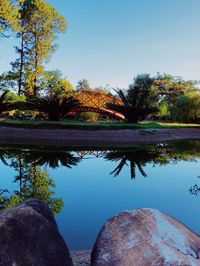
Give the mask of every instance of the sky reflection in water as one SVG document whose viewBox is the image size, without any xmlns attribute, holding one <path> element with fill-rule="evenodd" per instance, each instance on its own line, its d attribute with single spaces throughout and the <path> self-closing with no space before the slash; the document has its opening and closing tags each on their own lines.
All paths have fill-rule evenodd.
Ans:
<svg viewBox="0 0 200 266">
<path fill-rule="evenodd" d="M 46 148 L 36 149 L 5 147 L 0 148 L 1 166 L 1 189 L 10 191 L 1 194 L 1 209 L 21 198 L 35 196 L 41 198 L 48 203 L 57 214 L 56 218 L 60 230 L 70 249 L 88 249 L 92 247 L 99 231 L 104 222 L 113 215 L 124 210 L 146 207 L 151 208 L 157 208 L 180 220 L 196 232 L 200 233 L 199 229 L 200 219 L 199 212 L 200 194 L 198 189 L 200 185 L 200 167 L 200 141 L 189 141 L 185 142 L 168 143 L 138 147 L 128 150 L 93 152 L 84 156 L 82 151 L 71 152 L 66 149 L 50 150 Z M 15 178 L 18 182 L 13 182 Z"/>
</svg>

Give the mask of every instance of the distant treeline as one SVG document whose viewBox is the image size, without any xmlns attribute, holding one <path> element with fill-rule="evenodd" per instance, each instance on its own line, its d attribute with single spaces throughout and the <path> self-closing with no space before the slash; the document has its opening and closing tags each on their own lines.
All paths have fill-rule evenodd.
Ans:
<svg viewBox="0 0 200 266">
<path fill-rule="evenodd" d="M 14 48 L 16 52 L 16 59 L 10 63 L 12 68 L 8 71 L 0 74 L 0 90 L 12 92 L 20 98 L 14 98 L 4 94 L 1 100 L 1 112 L 10 110 L 14 107 L 6 104 L 11 102 L 28 101 L 33 101 L 35 105 L 31 110 L 37 105 L 37 111 L 41 111 L 48 110 L 50 105 L 54 104 L 60 109 L 67 108 L 68 112 L 75 105 L 69 105 L 73 102 L 71 97 L 69 100 L 67 94 L 70 90 L 70 97 L 75 89 L 71 83 L 65 78 L 59 70 L 45 71 L 45 64 L 49 62 L 52 54 L 56 48 L 55 39 L 59 33 L 65 32 L 67 24 L 65 18 L 60 15 L 54 7 L 42 0 L 0 0 L 0 38 L 7 38 L 12 37 L 14 41 Z M 123 114 L 128 122 L 137 122 L 144 119 L 156 119 L 176 121 L 200 123 L 200 93 L 198 87 L 200 81 L 188 81 L 172 75 L 158 73 L 156 76 L 152 77 L 147 74 L 141 74 L 135 77 L 133 81 L 128 88 L 120 89 L 114 88 L 115 92 L 122 100 L 123 105 L 108 104 L 107 108 Z M 89 90 L 95 90 L 107 93 L 111 93 L 109 86 L 95 88 L 91 88 L 87 80 L 83 79 L 78 82 L 76 89 Z M 87 113 L 83 115 L 83 119 L 95 121 L 99 116 L 93 113 Z M 60 119 L 60 114 L 55 117 Z M 64 101 L 67 105 L 63 105 Z M 78 104 L 76 101 L 75 106 Z M 65 100 L 62 100 L 63 96 Z"/>
</svg>

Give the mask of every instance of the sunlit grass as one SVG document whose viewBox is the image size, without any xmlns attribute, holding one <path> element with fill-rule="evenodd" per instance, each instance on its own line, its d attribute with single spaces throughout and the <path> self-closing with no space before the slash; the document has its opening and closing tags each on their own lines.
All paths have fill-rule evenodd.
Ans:
<svg viewBox="0 0 200 266">
<path fill-rule="evenodd" d="M 170 126 L 175 127 L 200 127 L 200 124 L 196 124 L 190 123 L 186 124 L 188 123 L 179 123 L 165 122 L 159 122 L 158 124 L 162 126 L 168 126 L 172 127 Z"/>
</svg>

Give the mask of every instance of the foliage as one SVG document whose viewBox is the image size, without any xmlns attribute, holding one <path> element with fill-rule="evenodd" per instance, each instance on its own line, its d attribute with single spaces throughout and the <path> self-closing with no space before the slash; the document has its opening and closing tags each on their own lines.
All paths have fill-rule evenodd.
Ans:
<svg viewBox="0 0 200 266">
<path fill-rule="evenodd" d="M 161 100 L 165 100 L 166 103 L 170 106 L 174 104 L 177 99 L 187 91 L 196 91 L 196 86 L 200 83 L 197 81 L 186 81 L 180 77 L 173 76 L 168 74 L 164 74 L 162 75 L 158 73 L 156 77 L 155 78 L 154 85 L 157 86 L 158 90 L 158 93 Z"/>
<path fill-rule="evenodd" d="M 30 33 L 30 38 L 28 60 L 28 65 L 26 68 L 26 76 L 27 80 L 26 85 L 29 90 L 29 94 L 36 96 L 38 88 L 38 78 L 42 75 L 43 71 L 43 61 L 48 60 L 51 54 L 55 50 L 55 46 L 53 42 L 55 38 L 55 34 L 60 32 L 64 32 L 66 27 L 65 19 L 61 16 L 59 14 L 55 9 L 45 2 L 41 0 L 26 0 L 22 8 L 31 8 L 31 15 L 29 18 L 28 32 Z"/>
<path fill-rule="evenodd" d="M 56 168 L 60 166 L 64 166 L 70 168 L 73 166 L 77 165 L 80 160 L 79 158 L 68 152 L 61 150 L 56 150 L 54 149 L 53 151 L 39 150 L 34 150 L 36 151 L 31 150 L 31 152 L 27 152 L 24 156 L 24 161 L 27 163 L 31 163 L 31 165 L 36 165 L 43 166 L 43 165 L 47 166 L 47 165 L 52 168 Z"/>
<path fill-rule="evenodd" d="M 74 87 L 73 86 L 67 79 L 63 78 L 62 72 L 58 70 L 55 70 L 51 71 L 47 71 L 44 73 L 43 82 L 43 86 L 47 93 L 47 95 L 51 95 L 55 94 L 61 96 L 63 96 L 70 92 L 70 94 L 74 91 Z"/>
<path fill-rule="evenodd" d="M 93 90 L 97 92 L 106 94 L 112 96 L 112 95 L 109 89 L 109 84 L 108 84 L 104 86 L 95 87 Z"/>
<path fill-rule="evenodd" d="M 164 120 L 169 118 L 170 117 L 170 113 L 168 105 L 165 100 L 162 100 L 159 104 L 158 109 L 159 107 L 159 110 L 156 116 L 157 118 L 162 119 Z"/>
<path fill-rule="evenodd" d="M 3 157 L 7 160 L 6 164 L 13 168 L 17 174 L 14 178 L 14 182 L 19 184 L 19 189 L 18 189 L 9 195 L 9 191 L 5 190 L 0 191 L 0 208 L 1 210 L 13 207 L 23 201 L 30 198 L 34 198 L 38 199 L 42 201 L 49 206 L 53 213 L 56 214 L 60 212 L 63 206 L 63 201 L 59 198 L 54 198 L 55 193 L 53 189 L 55 188 L 55 184 L 52 178 L 50 178 L 47 171 L 41 171 L 39 167 L 33 164 L 28 163 L 25 161 L 27 149 L 22 150 L 10 149 L 10 148 L 6 150 L 5 148 L 1 151 L 5 153 Z"/>
<path fill-rule="evenodd" d="M 147 115 L 152 114 L 158 111 L 157 104 L 157 97 L 155 93 L 154 94 L 155 87 L 153 86 L 154 84 L 154 78 L 152 78 L 148 75 L 146 74 L 142 74 L 144 75 L 139 75 L 135 78 L 133 83 L 129 85 L 129 88 L 127 94 L 125 95 L 122 90 L 116 90 L 123 104 L 122 105 L 116 104 L 108 104 L 107 107 L 112 110 L 116 111 L 123 114 L 128 122 L 135 123 L 136 123 L 140 120 L 144 119 Z"/>
<path fill-rule="evenodd" d="M 10 111 L 15 109 L 17 107 L 17 103 L 15 97 L 15 95 L 14 94 L 7 91 L 6 91 L 2 93 L 0 97 L 0 114 L 2 114 L 4 112 Z"/>
<path fill-rule="evenodd" d="M 26 66 L 28 63 L 29 47 L 31 35 L 29 31 L 29 26 L 30 20 L 28 19 L 32 16 L 31 5 L 28 9 L 26 4 L 24 3 L 28 1 L 25 1 L 24 0 L 20 2 L 19 8 L 19 12 L 20 16 L 18 20 L 18 23 L 20 26 L 16 34 L 16 38 L 18 39 L 18 44 L 19 45 L 15 46 L 15 50 L 18 56 L 14 62 L 11 62 L 12 69 L 13 75 L 14 73 L 15 80 L 17 87 L 18 94 L 19 96 L 22 92 L 26 94 L 25 85 L 26 84 L 25 77 L 25 70 Z"/>
<path fill-rule="evenodd" d="M 19 15 L 17 3 L 17 1 L 9 0 L 1 0 L 0 3 L 0 34 L 3 35 L 4 35 L 5 31 L 12 30 L 17 30 L 19 27 L 18 21 Z"/>
<path fill-rule="evenodd" d="M 110 174 L 114 174 L 114 176 L 118 176 L 122 170 L 125 166 L 130 165 L 131 180 L 136 178 L 136 169 L 138 169 L 141 175 L 145 177 L 147 176 L 146 171 L 145 173 L 144 168 L 147 163 L 152 163 L 154 166 L 159 165 L 165 165 L 171 163 L 176 163 L 180 161 L 193 161 L 197 158 L 200 158 L 200 145 L 198 141 L 182 141 L 178 142 L 153 145 L 149 145 L 145 147 L 136 147 L 135 149 L 122 151 L 115 151 L 109 152 L 105 155 L 105 159 L 109 161 L 119 162 L 117 166 Z"/>
<path fill-rule="evenodd" d="M 91 90 L 91 88 L 89 84 L 87 79 L 82 79 L 84 80 L 79 80 L 79 81 L 76 87 L 78 91 L 79 90 Z"/>
<path fill-rule="evenodd" d="M 199 193 L 200 195 L 200 186 L 196 184 L 192 186 L 189 188 L 190 195 L 191 194 L 197 196 Z"/>
<path fill-rule="evenodd" d="M 22 193 L 24 192 L 25 194 L 25 198 L 34 198 L 38 199 L 42 201 L 49 206 L 52 211 L 56 214 L 60 212 L 63 206 L 63 201 L 60 199 L 53 198 L 53 195 L 56 193 L 51 190 L 51 188 L 55 188 L 55 184 L 52 178 L 49 178 L 48 173 L 45 171 L 41 171 L 39 167 L 37 166 L 30 166 L 28 169 L 29 177 L 25 183 L 23 188 Z"/>
<path fill-rule="evenodd" d="M 105 159 L 117 162 L 119 161 L 119 163 L 117 166 L 110 174 L 114 174 L 114 176 L 118 176 L 125 165 L 127 165 L 127 161 L 131 162 L 130 163 L 130 165 L 131 179 L 136 178 L 136 167 L 138 168 L 141 174 L 145 177 L 147 176 L 143 168 L 148 162 L 156 158 L 157 157 L 157 153 L 156 151 L 152 152 L 149 152 L 145 149 L 147 148 L 141 149 L 142 148 L 137 148 L 133 151 L 128 151 L 126 152 L 122 151 L 118 151 L 110 152 L 106 154 Z"/>
<path fill-rule="evenodd" d="M 55 51 L 56 46 L 54 42 L 57 33 L 65 31 L 66 25 L 65 19 L 49 4 L 41 0 L 25 0 L 20 3 L 19 7 L 19 11 L 20 17 L 18 22 L 20 26 L 16 35 L 19 44 L 16 48 L 16 53 L 18 54 L 18 58 L 12 63 L 13 71 L 18 74 L 17 80 L 18 86 L 18 95 L 25 92 L 28 96 L 32 95 L 36 96 L 40 87 L 41 77 L 44 72 L 43 63 L 50 59 L 51 54 Z"/>
<path fill-rule="evenodd" d="M 81 119 L 85 122 L 96 122 L 98 119 L 98 114 L 93 112 L 84 112 L 80 114 Z"/>
<path fill-rule="evenodd" d="M 48 120 L 57 121 L 67 115 L 73 109 L 78 107 L 80 103 L 79 102 L 79 101 L 72 97 L 61 97 L 57 95 L 50 95 L 52 96 L 40 97 L 36 97 L 28 99 L 21 107 L 22 109 L 36 111 L 47 114 L 47 116 Z"/>
<path fill-rule="evenodd" d="M 15 94 L 8 91 L 5 91 L 0 97 L 0 114 L 10 112 L 6 115 L 12 116 L 18 112 L 20 112 L 17 110 L 26 99 L 27 98 L 23 95 L 20 96 L 16 95 Z"/>
<path fill-rule="evenodd" d="M 185 94 L 179 97 L 175 103 L 172 108 L 172 113 L 174 117 L 174 119 L 183 122 L 191 122 L 200 123 L 200 93 L 190 92 L 189 93 L 185 93 Z"/>
<path fill-rule="evenodd" d="M 53 195 L 56 193 L 50 189 L 55 188 L 55 184 L 52 178 L 49 178 L 48 173 L 45 171 L 41 171 L 39 167 L 37 166 L 28 166 L 27 170 L 26 168 L 27 174 L 27 178 L 26 176 L 23 180 L 22 186 L 19 192 L 17 191 L 11 196 L 11 200 L 8 207 L 12 207 L 12 204 L 16 204 L 16 199 L 21 202 L 22 201 L 26 199 L 33 198 L 39 199 L 49 206 L 53 213 L 56 214 L 60 212 L 63 206 L 63 201 L 59 198 L 53 198 Z"/>
<path fill-rule="evenodd" d="M 1 90 L 6 91 L 4 90 L 12 91 L 14 92 L 18 85 L 17 86 L 18 73 L 16 73 L 12 71 L 7 71 L 9 72 L 5 72 L 0 75 L 0 86 Z"/>
</svg>

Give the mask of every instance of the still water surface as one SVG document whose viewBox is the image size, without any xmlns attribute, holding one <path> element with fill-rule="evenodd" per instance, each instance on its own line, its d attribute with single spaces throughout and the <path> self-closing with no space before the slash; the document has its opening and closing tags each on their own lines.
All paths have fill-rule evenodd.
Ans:
<svg viewBox="0 0 200 266">
<path fill-rule="evenodd" d="M 95 149 L 87 151 L 82 150 L 70 151 L 65 148 L 57 149 L 17 147 L 0 147 L 1 187 L 0 203 L 2 209 L 14 204 L 21 200 L 31 197 L 36 197 L 48 203 L 55 213 L 59 229 L 71 250 L 88 249 L 92 248 L 98 233 L 105 221 L 113 215 L 122 211 L 146 207 L 151 208 L 157 208 L 180 220 L 194 231 L 200 234 L 199 226 L 200 222 L 199 208 L 200 204 L 200 141 L 189 141 L 185 142 L 178 142 L 162 143 L 155 145 L 142 146 L 129 149 L 95 151 Z"/>
</svg>

